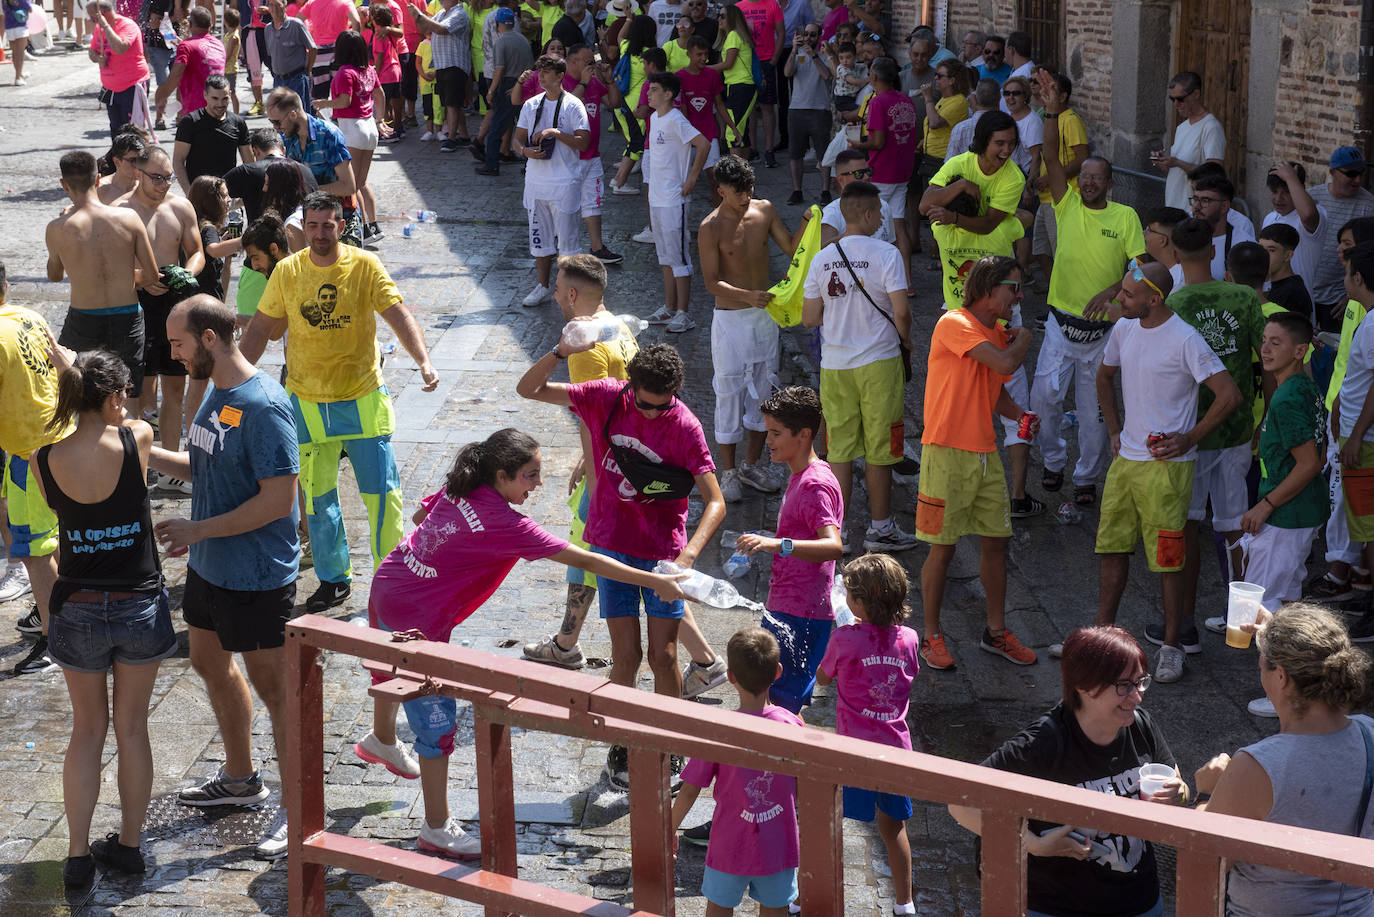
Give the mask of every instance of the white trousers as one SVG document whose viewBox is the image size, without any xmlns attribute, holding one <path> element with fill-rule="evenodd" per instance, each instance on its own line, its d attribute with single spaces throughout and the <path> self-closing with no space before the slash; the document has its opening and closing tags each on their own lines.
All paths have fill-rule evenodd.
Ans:
<svg viewBox="0 0 1374 917">
<path fill-rule="evenodd" d="M 1067 443 L 1061 432 L 1064 405 L 1070 382 L 1074 385 L 1079 448 L 1080 456 L 1071 476 L 1074 485 L 1095 484 L 1103 477 L 1109 457 L 1108 438 L 1097 397 L 1096 376 L 1107 341 L 1107 334 L 1092 343 L 1079 343 L 1068 340 L 1052 312 L 1046 321 L 1044 338 L 1037 363 L 1030 396 L 1030 409 L 1040 417 L 1041 423 L 1037 441 L 1046 471 L 1062 471 L 1067 461 Z"/>
</svg>

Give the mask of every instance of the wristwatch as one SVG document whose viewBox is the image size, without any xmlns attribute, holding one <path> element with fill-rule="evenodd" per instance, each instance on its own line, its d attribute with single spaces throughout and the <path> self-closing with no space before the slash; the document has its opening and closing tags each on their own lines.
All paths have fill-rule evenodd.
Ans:
<svg viewBox="0 0 1374 917">
<path fill-rule="evenodd" d="M 1056 119 L 1059 117 L 1058 113 L 1052 113 L 1046 112 L 1043 118 L 1052 119 Z"/>
<path fill-rule="evenodd" d="M 550 355 L 554 356 L 556 360 L 561 361 L 565 360 L 567 358 L 559 352 L 559 344 L 555 344 L 553 348 L 549 351 Z"/>
<path fill-rule="evenodd" d="M 794 548 L 794 543 L 792 539 L 788 538 L 782 538 L 780 544 L 780 548 L 779 552 L 781 556 L 786 557 L 792 555 Z"/>
</svg>

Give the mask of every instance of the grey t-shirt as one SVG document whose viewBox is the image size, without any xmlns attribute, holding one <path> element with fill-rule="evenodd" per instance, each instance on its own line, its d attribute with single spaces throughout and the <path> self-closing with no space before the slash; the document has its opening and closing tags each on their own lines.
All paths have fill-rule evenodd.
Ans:
<svg viewBox="0 0 1374 917">
<path fill-rule="evenodd" d="M 282 76 L 302 70 L 306 67 L 308 50 L 317 47 L 305 26 L 297 17 L 287 17 L 279 30 L 271 20 L 266 22 L 263 34 L 267 45 L 274 76 Z"/>
<path fill-rule="evenodd" d="M 498 35 L 493 48 L 493 69 L 503 66 L 502 79 L 516 79 L 525 71 L 533 68 L 534 61 L 530 45 L 521 32 L 515 28 Z"/>
<path fill-rule="evenodd" d="M 830 107 L 830 79 L 823 77 L 817 65 L 815 52 L 809 49 L 794 50 L 795 74 L 792 79 L 790 108 L 800 110 L 817 110 L 828 111 Z"/>
<path fill-rule="evenodd" d="M 1313 200 L 1325 210 L 1328 218 L 1324 222 L 1314 278 L 1309 280 L 1314 303 L 1325 305 L 1336 303 L 1344 304 L 1347 298 L 1343 282 L 1345 272 L 1336 250 L 1339 230 L 1349 219 L 1374 215 L 1374 194 L 1362 188 L 1353 198 L 1337 198 L 1332 195 L 1328 183 L 1307 189 Z"/>
</svg>

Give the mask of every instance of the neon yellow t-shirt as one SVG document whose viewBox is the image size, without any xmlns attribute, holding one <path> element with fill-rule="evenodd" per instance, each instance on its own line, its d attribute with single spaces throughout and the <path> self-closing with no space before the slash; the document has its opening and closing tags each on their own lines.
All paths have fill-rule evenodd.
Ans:
<svg viewBox="0 0 1374 917">
<path fill-rule="evenodd" d="M 1088 140 L 1085 124 L 1077 113 L 1071 109 L 1067 109 L 1058 116 L 1059 160 L 1062 164 L 1070 162 L 1074 156 L 1073 147 L 1079 145 L 1088 145 Z M 1038 193 L 1042 204 L 1052 203 L 1052 196 L 1047 189 Z M 1069 180 L 1069 184 L 1075 191 L 1080 187 L 1076 176 Z M 1042 158 L 1039 175 L 1043 177 L 1047 175 L 1047 170 Z"/>
<path fill-rule="evenodd" d="M 568 357 L 569 380 L 574 384 L 608 378 L 623 380 L 629 379 L 626 367 L 638 352 L 637 340 L 627 327 L 620 323 L 616 337 L 609 341 L 599 342 L 589 351 L 573 354 Z"/>
<path fill-rule="evenodd" d="M 0 376 L 4 381 L 0 388 L 0 416 L 5 419 L 0 425 L 0 449 L 24 459 L 35 449 L 61 439 L 67 431 L 48 431 L 45 426 L 54 416 L 58 394 L 58 375 L 47 354 L 49 346 L 47 324 L 38 313 L 17 305 L 0 305 Z"/>
<path fill-rule="evenodd" d="M 1357 301 L 1349 299 L 1343 318 L 1340 341 L 1333 367 L 1333 372 L 1326 398 L 1326 407 L 1329 412 L 1340 390 L 1346 372 L 1353 335 L 1367 314 L 1367 310 Z"/>
<path fill-rule="evenodd" d="M 624 95 L 626 106 L 632 111 L 637 105 L 641 89 L 646 79 L 643 58 L 638 55 L 630 55 L 630 91 Z M 622 57 L 628 54 L 628 41 L 622 39 L 619 43 L 619 52 Z"/>
<path fill-rule="evenodd" d="M 1048 301 L 1049 305 L 1080 318 L 1088 302 L 1104 289 L 1120 282 L 1129 261 L 1145 252 L 1140 218 L 1132 208 L 1110 201 L 1104 209 L 1096 210 L 1085 206 L 1079 192 L 1069 189 L 1054 207 L 1059 247 L 1065 269 L 1052 272 Z"/>
<path fill-rule="evenodd" d="M 937 113 L 947 122 L 945 127 L 935 129 L 931 128 L 928 119 L 924 124 L 924 154 L 942 160 L 946 153 L 953 126 L 967 119 L 969 115 L 967 100 L 963 95 L 957 93 L 951 96 L 938 99 L 935 105 Z"/>
<path fill-rule="evenodd" d="M 944 187 L 961 178 L 969 179 L 980 188 L 979 214 L 984 216 L 990 207 L 1010 215 L 1015 214 L 1025 182 L 1025 176 L 1012 159 L 1008 158 L 998 170 L 990 175 L 984 173 L 978 163 L 977 153 L 967 152 L 951 159 L 944 164 L 930 181 L 931 185 Z"/>
<path fill-rule="evenodd" d="M 722 59 L 732 47 L 738 51 L 734 64 L 723 73 L 725 86 L 753 82 L 753 50 L 738 33 L 731 30 L 726 36 L 721 49 Z"/>
<path fill-rule="evenodd" d="M 674 38 L 662 46 L 667 59 L 667 72 L 674 73 L 688 67 L 690 62 L 688 51 L 680 45 Z"/>
<path fill-rule="evenodd" d="M 423 75 L 423 70 L 432 70 L 432 49 L 430 41 L 427 37 L 419 43 L 415 51 L 418 79 L 418 88 L 421 95 L 428 95 L 434 92 L 434 81 L 426 79 Z"/>
<path fill-rule="evenodd" d="M 968 272 L 977 260 L 988 255 L 1011 256 L 1014 242 L 1024 236 L 1024 227 L 1013 215 L 1003 220 L 990 234 L 977 234 L 951 224 L 931 223 L 933 236 L 939 248 L 946 311 L 961 308 Z"/>
<path fill-rule="evenodd" d="M 304 400 L 316 402 L 351 401 L 383 386 L 376 335 L 376 315 L 402 301 L 401 294 L 376 255 L 351 246 L 339 245 L 336 263 L 322 268 L 311 262 L 309 249 L 290 255 L 274 268 L 257 309 L 271 318 L 287 318 L 290 343 L 287 352 L 287 390 Z"/>
<path fill-rule="evenodd" d="M 484 66 L 483 37 L 485 20 L 495 11 L 496 6 L 490 6 L 485 9 L 477 10 L 468 5 L 467 9 L 471 25 L 471 57 L 473 64 L 473 73 L 480 76 Z"/>
<path fill-rule="evenodd" d="M 522 4 L 522 8 L 527 11 L 541 23 L 541 37 L 540 42 L 541 48 L 550 40 L 554 24 L 563 17 L 564 11 L 562 7 L 556 4 L 549 4 L 539 3 L 538 5 L 527 2 Z"/>
</svg>

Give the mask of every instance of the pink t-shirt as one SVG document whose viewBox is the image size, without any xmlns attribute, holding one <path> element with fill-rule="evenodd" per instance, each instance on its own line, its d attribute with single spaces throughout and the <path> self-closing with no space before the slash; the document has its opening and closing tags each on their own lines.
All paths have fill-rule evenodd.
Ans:
<svg viewBox="0 0 1374 917">
<path fill-rule="evenodd" d="M 705 864 L 714 870 L 736 876 L 766 876 L 799 866 L 799 847 L 796 811 L 796 777 L 692 758 L 681 773 L 684 782 L 703 788 L 715 782 L 713 795 L 716 806 Z M 770 705 L 758 712 L 741 711 L 777 722 L 800 726 L 805 725 L 797 716 L 781 707 Z"/>
<path fill-rule="evenodd" d="M 831 468 L 825 461 L 817 460 L 799 473 L 791 476 L 779 510 L 776 533 L 779 538 L 790 538 L 795 541 L 816 539 L 819 530 L 826 526 L 842 527 L 843 513 L 841 490 Z M 834 561 L 817 563 L 779 554 L 773 557 L 771 581 L 767 607 L 771 610 L 801 617 L 819 619 L 833 619 L 830 592 L 834 577 Z"/>
<path fill-rule="evenodd" d="M 778 0 L 741 0 L 735 6 L 749 23 L 754 38 L 755 50 L 761 63 L 770 63 L 776 51 L 775 23 L 783 22 L 783 10 Z"/>
<path fill-rule="evenodd" d="M 185 64 L 185 69 L 178 85 L 178 94 L 181 104 L 181 114 L 185 115 L 205 107 L 204 91 L 206 78 L 212 74 L 225 72 L 226 52 L 220 39 L 208 34 L 183 40 L 178 44 L 173 62 Z"/>
<path fill-rule="evenodd" d="M 850 21 L 850 12 L 847 6 L 841 4 L 826 15 L 822 25 L 821 40 L 828 42 L 834 36 L 840 25 Z"/>
<path fill-rule="evenodd" d="M 578 156 L 582 160 L 600 159 L 599 143 L 601 128 L 601 116 L 603 109 L 603 100 L 607 92 L 607 87 L 593 76 L 589 81 L 582 98 L 589 122 L 589 147 Z M 567 90 L 576 89 L 577 82 L 570 77 L 565 76 L 563 86 Z M 570 80 L 573 85 L 569 86 Z"/>
<path fill-rule="evenodd" d="M 916 631 L 906 626 L 881 628 L 866 622 L 859 622 L 833 631 L 818 670 L 835 680 L 837 692 L 836 733 L 911 750 L 911 744 L 906 719 L 911 685 L 919 669 L 918 655 L 920 642 Z"/>
<path fill-rule="evenodd" d="M 339 33 L 349 28 L 349 13 L 352 3 L 348 0 L 311 0 L 300 8 L 299 12 L 304 16 L 311 35 L 318 47 L 333 46 Z"/>
<path fill-rule="evenodd" d="M 718 138 L 717 122 L 715 115 L 715 99 L 724 92 L 724 83 L 720 71 L 708 67 L 695 75 L 685 68 L 676 72 L 682 84 L 677 103 L 690 123 L 710 142 Z"/>
<path fill-rule="evenodd" d="M 386 85 L 401 82 L 401 67 L 399 59 L 398 39 L 394 36 L 384 34 L 376 30 L 368 30 L 369 40 L 380 84 Z"/>
<path fill-rule="evenodd" d="M 141 29 L 133 19 L 115 14 L 112 29 L 118 37 L 130 45 L 124 54 L 115 54 L 110 48 L 103 29 L 96 29 L 89 48 L 100 56 L 100 78 L 102 87 L 113 92 L 121 92 L 148 79 L 151 72 L 144 55 Z"/>
<path fill-rule="evenodd" d="M 915 148 L 919 138 L 917 115 L 912 101 L 901 91 L 887 90 L 871 99 L 868 104 L 868 116 L 867 129 L 870 134 L 876 130 L 885 131 L 885 142 L 881 149 L 869 151 L 869 161 L 873 170 L 872 181 L 876 183 L 906 183 L 912 174 L 915 160 Z"/>
<path fill-rule="evenodd" d="M 620 380 L 605 379 L 570 385 L 571 410 L 586 424 L 591 433 L 596 484 L 584 536 L 589 544 L 648 560 L 675 559 L 685 547 L 688 500 L 654 500 L 640 495 L 623 475 L 603 435 L 608 415 L 613 415 L 609 432 L 619 445 L 635 450 L 652 461 L 684 468 L 695 476 L 714 471 L 715 467 L 700 423 L 683 402 L 675 398 L 672 409 L 648 418 L 635 407 L 632 389 Z"/>
<path fill-rule="evenodd" d="M 404 7 L 396 0 L 372 0 L 373 5 L 384 6 L 390 10 L 393 20 L 393 27 L 400 27 L 404 31 L 401 37 L 395 39 L 398 54 L 407 54 L 418 41 L 418 31 L 414 27 L 414 20 L 410 13 L 410 6 L 408 2 Z M 413 31 L 415 35 L 417 42 L 413 43 L 409 40 Z"/>
<path fill-rule="evenodd" d="M 331 83 L 331 96 L 336 97 L 343 94 L 348 94 L 352 97 L 348 106 L 334 109 L 334 116 L 338 119 L 371 119 L 374 115 L 373 93 L 379 81 L 375 69 L 369 66 L 363 72 L 351 65 L 345 65 L 336 72 Z"/>
<path fill-rule="evenodd" d="M 381 623 L 393 630 L 418 629 L 429 639 L 447 643 L 453 628 L 474 613 L 499 587 L 518 559 L 535 560 L 549 557 L 565 549 L 569 543 L 550 534 L 516 510 L 493 488 L 485 485 L 456 501 L 441 490 L 421 501 L 429 514 L 381 563 L 372 581 L 369 605 Z"/>
<path fill-rule="evenodd" d="M 419 43 L 425 36 L 419 31 L 414 18 L 415 11 L 426 12 L 427 6 L 423 0 L 407 0 L 403 5 L 403 15 L 401 24 L 403 28 L 408 51 L 412 52 L 418 48 Z"/>
</svg>

